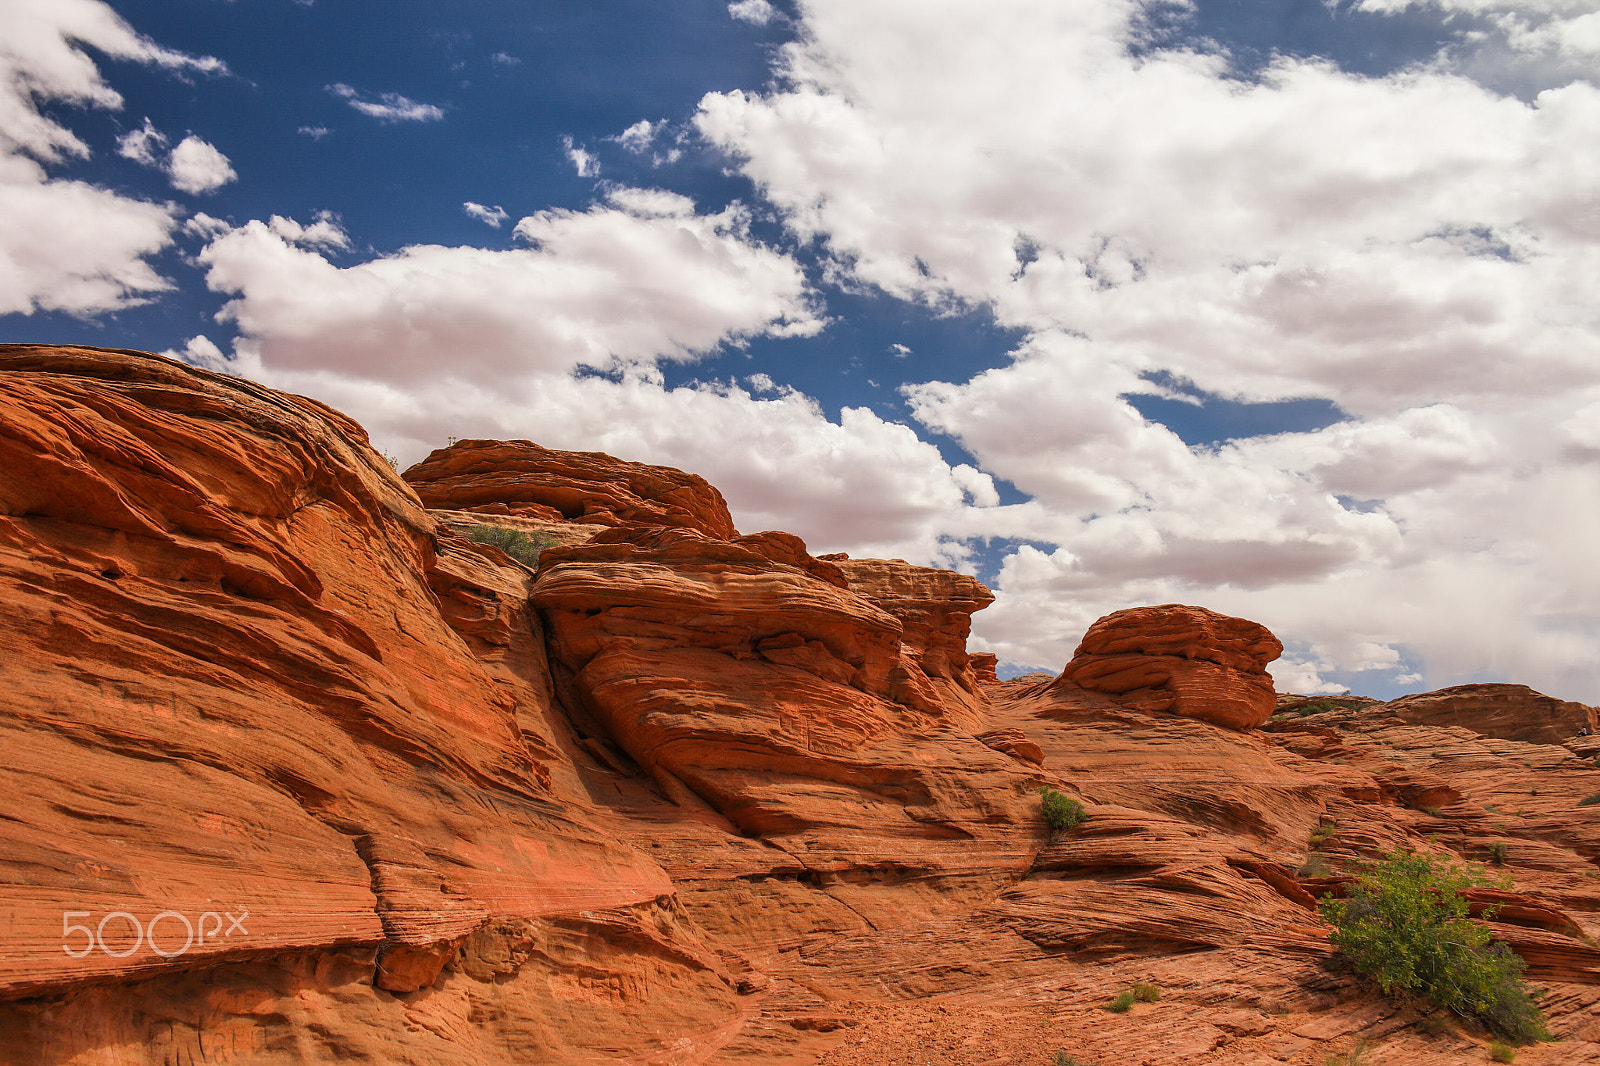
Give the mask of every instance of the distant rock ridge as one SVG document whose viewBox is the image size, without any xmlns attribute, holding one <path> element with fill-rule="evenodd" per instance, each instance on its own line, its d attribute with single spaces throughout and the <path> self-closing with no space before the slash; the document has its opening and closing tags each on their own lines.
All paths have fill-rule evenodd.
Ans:
<svg viewBox="0 0 1600 1066">
<path fill-rule="evenodd" d="M 1411 724 L 1465 727 L 1483 736 L 1542 744 L 1560 744 L 1586 729 L 1593 735 L 1600 726 L 1594 706 L 1552 698 L 1521 684 L 1480 683 L 1454 686 L 1432 692 L 1402 696 L 1383 705 L 1384 714 Z"/>
<path fill-rule="evenodd" d="M 621 1060 L 670 1066 L 854 1066 L 937 1058 L 955 1066 L 1040 1061 L 1044 1043 L 1097 1062 L 1321 1062 L 1363 1032 L 1395 1066 L 1458 1063 L 1468 1037 L 1431 1037 L 1336 966 L 1315 902 L 1376 851 L 1406 846 L 1499 865 L 1512 883 L 1472 897 L 1498 906 L 1491 929 L 1525 958 L 1560 1040 L 1529 1061 L 1600 1062 L 1600 829 L 1583 800 L 1600 792 L 1600 748 L 1503 738 L 1569 726 L 1573 707 L 1534 693 L 1450 695 L 1328 709 L 1306 702 L 1256 730 L 1275 700 L 1265 668 L 1282 646 L 1259 624 L 1184 605 L 1132 608 L 1095 622 L 1062 674 L 996 681 L 994 655 L 967 651 L 971 620 L 993 597 L 976 578 L 899 561 L 812 555 L 801 538 L 774 530 L 739 536 L 719 492 L 690 473 L 518 442 L 460 441 L 398 477 L 352 421 L 318 403 L 142 352 L 0 344 L 0 827 L 0 1061 L 17 1066 L 147 1066 L 151 1062 L 592 1066 Z M 554 540 L 529 567 L 464 535 L 497 524 Z M 1085 824 L 1053 837 L 1040 816 L 1041 786 L 1083 803 Z M 1121 1017 L 1100 1008 L 1134 980 L 1159 982 L 1162 999 Z M 184 924 L 226 911 L 242 931 L 183 944 Z M 1450 706 L 1448 725 L 1406 721 Z"/>
</svg>

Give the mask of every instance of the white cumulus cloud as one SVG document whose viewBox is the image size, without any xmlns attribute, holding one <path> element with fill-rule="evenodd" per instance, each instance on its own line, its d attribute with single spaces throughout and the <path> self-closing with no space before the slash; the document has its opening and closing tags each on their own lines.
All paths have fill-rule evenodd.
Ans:
<svg viewBox="0 0 1600 1066">
<path fill-rule="evenodd" d="M 469 216 L 497 229 L 510 217 L 498 204 L 492 208 L 474 202 L 468 201 L 463 204 L 463 210 Z"/>
<path fill-rule="evenodd" d="M 736 19 L 758 25 L 765 25 L 776 16 L 775 10 L 768 0 L 736 0 L 728 5 L 729 14 Z"/>
<path fill-rule="evenodd" d="M 226 156 L 214 146 L 192 134 L 185 137 L 173 150 L 167 162 L 167 171 L 173 187 L 181 191 L 196 194 L 212 192 L 238 177 Z"/>
<path fill-rule="evenodd" d="M 1136 603 L 1191 601 L 1263 620 L 1299 650 L 1285 676 L 1317 688 L 1328 671 L 1384 671 L 1437 684 L 1500 675 L 1591 702 L 1600 696 L 1600 562 L 1586 541 L 1600 515 L 1595 436 L 1585 421 L 1600 396 L 1600 196 L 1590 176 L 1600 172 L 1600 90 L 1585 80 L 1554 80 L 1524 100 L 1486 88 L 1462 50 L 1386 78 L 1352 76 L 1323 61 L 1277 58 L 1256 81 L 1239 81 L 1217 53 L 1150 46 L 1134 0 L 1005 0 L 978 8 L 951 0 L 815 0 L 805 6 L 803 34 L 783 52 L 775 89 L 708 94 L 695 120 L 702 136 L 734 157 L 801 239 L 818 240 L 841 279 L 941 309 L 980 306 L 1029 336 L 1005 364 L 963 381 L 925 382 L 904 391 L 918 425 L 960 441 L 984 473 L 1013 483 L 1029 501 L 993 507 L 978 493 L 941 528 L 946 535 L 1023 539 L 1000 567 L 1000 602 L 975 620 L 982 640 L 1009 661 L 1059 667 L 1095 616 Z M 1151 376 L 1236 402 L 1321 398 L 1346 417 L 1321 430 L 1191 446 L 1132 407 L 1126 396 L 1160 392 Z M 1587 38 L 1581 9 L 1507 2 L 1480 8 Z"/>
<path fill-rule="evenodd" d="M 170 206 L 136 200 L 84 182 L 50 178 L 46 167 L 90 154 L 84 142 L 40 107 L 50 101 L 109 110 L 121 109 L 122 97 L 103 79 L 86 46 L 112 57 L 147 64 L 177 73 L 225 74 L 226 66 L 214 58 L 189 56 L 161 46 L 137 33 L 106 4 L 93 0 L 14 0 L 0 6 L 0 313 L 27 313 L 40 309 L 89 314 L 139 303 L 172 286 L 150 266 L 147 258 L 169 245 L 176 220 Z M 141 145 L 136 136 L 118 150 L 136 152 L 159 149 L 157 141 Z"/>
</svg>

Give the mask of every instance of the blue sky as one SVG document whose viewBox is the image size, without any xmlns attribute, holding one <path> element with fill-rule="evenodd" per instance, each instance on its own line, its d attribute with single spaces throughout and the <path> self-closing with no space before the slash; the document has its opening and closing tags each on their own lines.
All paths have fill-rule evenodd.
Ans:
<svg viewBox="0 0 1600 1066">
<path fill-rule="evenodd" d="M 1141 602 L 1193 602 L 1263 621 L 1287 642 L 1279 688 L 1392 694 L 1472 680 L 1515 679 L 1564 697 L 1600 702 L 1600 573 L 1588 541 L 1600 513 L 1600 323 L 1592 296 L 1600 270 L 1599 15 L 1592 0 L 1208 0 L 1202 3 L 850 0 L 576 4 L 370 0 L 0 0 L 0 303 L 6 340 L 77 342 L 164 352 L 328 401 L 364 423 L 378 446 L 409 464 L 451 436 L 520 437 L 696 470 L 725 491 L 741 529 L 789 528 L 816 550 L 891 556 L 978 572 L 999 597 L 977 620 L 974 646 L 998 652 L 1010 671 L 1060 668 L 1093 618 Z"/>
</svg>

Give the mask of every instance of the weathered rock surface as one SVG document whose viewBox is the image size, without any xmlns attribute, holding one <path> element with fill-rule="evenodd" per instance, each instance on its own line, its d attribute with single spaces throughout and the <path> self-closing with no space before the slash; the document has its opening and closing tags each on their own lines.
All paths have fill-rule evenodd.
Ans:
<svg viewBox="0 0 1600 1066">
<path fill-rule="evenodd" d="M 1241 730 L 1262 724 L 1275 710 L 1275 694 L 1265 666 L 1281 654 L 1283 645 L 1261 625 L 1191 606 L 1166 605 L 1122 610 L 1100 619 L 1089 629 L 1057 684 L 1110 694 L 1123 706 L 1195 717 Z"/>
<path fill-rule="evenodd" d="M 1487 737 L 1543 744 L 1563 743 L 1586 728 L 1592 735 L 1600 726 L 1593 706 L 1551 698 L 1526 686 L 1510 684 L 1471 684 L 1451 687 L 1432 692 L 1400 697 L 1383 705 L 1386 715 L 1414 725 L 1461 726 Z"/>
<path fill-rule="evenodd" d="M 605 454 L 555 451 L 527 441 L 462 440 L 435 452 L 403 473 L 426 507 L 557 520 L 608 526 L 631 524 L 693 529 L 718 539 L 737 535 L 723 495 L 701 477 L 670 468 L 619 460 Z"/>
<path fill-rule="evenodd" d="M 973 579 L 892 561 L 813 558 L 799 539 L 777 531 L 739 537 L 689 476 L 625 463 L 476 441 L 437 454 L 440 481 L 502 493 L 432 511 L 367 446 L 360 428 L 315 403 L 138 353 L 8 346 L 0 354 L 0 763 L 9 797 L 0 831 L 0 1063 L 88 1066 L 187 1062 L 477 1064 L 1040 1063 L 1058 1049 L 1088 1062 L 1320 1065 L 1363 1040 L 1390 1066 L 1442 1066 L 1483 1059 L 1484 1036 L 1453 1022 L 1423 1034 L 1415 1005 L 1394 1006 L 1362 987 L 1331 953 L 1314 897 L 1347 884 L 1358 859 L 1402 844 L 1498 865 L 1513 884 L 1479 894 L 1500 936 L 1525 955 L 1560 1043 L 1523 1050 L 1519 1064 L 1600 1063 L 1600 830 L 1580 800 L 1600 790 L 1600 770 L 1584 748 L 1493 735 L 1521 728 L 1505 710 L 1482 723 L 1411 724 L 1385 706 L 1303 704 L 1255 731 L 1275 699 L 1262 671 L 1279 646 L 1261 626 L 1190 607 L 1141 608 L 1097 622 L 1063 676 L 993 681 L 993 661 L 964 650 L 971 617 L 990 597 Z M 63 952 L 62 912 L 92 929 L 113 910 L 158 927 L 164 949 L 182 942 L 181 918 L 248 910 L 244 928 L 173 955 Z M 479 522 L 552 538 L 535 571 L 459 535 Z M 1040 784 L 1081 799 L 1090 819 L 1052 843 L 1037 811 Z M 523 492 L 536 467 L 591 486 L 557 506 Z M 1100 1008 L 1135 979 L 1160 983 L 1162 999 L 1117 1016 Z M 120 916 L 102 930 L 111 953 L 133 943 Z M 491 453 L 525 464 L 504 477 L 476 462 Z"/>
</svg>

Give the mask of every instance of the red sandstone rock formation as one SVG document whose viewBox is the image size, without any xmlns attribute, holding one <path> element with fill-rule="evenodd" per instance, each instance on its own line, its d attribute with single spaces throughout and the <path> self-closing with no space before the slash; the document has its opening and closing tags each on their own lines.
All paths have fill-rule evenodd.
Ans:
<svg viewBox="0 0 1600 1066">
<path fill-rule="evenodd" d="M 1123 706 L 1194 717 L 1239 729 L 1250 729 L 1263 723 L 1275 710 L 1275 694 L 1265 666 L 1283 652 L 1281 643 L 1260 624 L 1226 616 L 1198 607 L 1168 605 L 1121 610 L 1098 620 L 1088 631 L 1057 683 L 1110 694 Z"/>
<path fill-rule="evenodd" d="M 1520 684 L 1471 684 L 1397 698 L 1381 706 L 1383 714 L 1416 725 L 1462 726 L 1483 736 L 1545 744 L 1558 744 L 1573 737 L 1586 727 L 1592 735 L 1600 727 L 1594 707 L 1552 698 Z"/>
<path fill-rule="evenodd" d="M 1527 958 L 1560 1042 L 1523 1052 L 1533 1066 L 1600 1062 L 1600 830 L 1578 801 L 1600 790 L 1600 770 L 1574 748 L 1510 740 L 1355 707 L 1276 721 L 1260 732 L 1261 669 L 1279 649 L 1261 627 L 1194 608 L 1142 608 L 1097 622 L 1063 677 L 978 685 L 985 664 L 964 651 L 969 618 L 989 597 L 972 579 L 894 562 L 814 558 L 789 534 L 734 535 L 676 471 L 606 486 L 554 518 L 520 494 L 431 515 L 346 419 L 312 402 L 136 353 L 8 346 L 0 354 L 0 748 L 9 797 L 0 831 L 0 1062 L 110 1066 L 184 1061 L 581 1064 L 1036 1063 L 1060 1049 L 1087 1062 L 1320 1064 L 1365 1038 L 1390 1066 L 1445 1066 L 1482 1058 L 1482 1036 L 1455 1025 L 1435 1037 L 1338 968 L 1314 903 L 1376 850 L 1408 845 L 1504 865 L 1493 929 Z M 249 912 L 247 930 L 175 956 L 62 952 L 61 912 L 191 915 L 201 908 Z M 560 534 L 534 573 L 456 534 L 478 521 Z M 1080 798 L 1090 820 L 1052 843 L 1037 811 L 1042 783 Z M 1135 979 L 1160 982 L 1162 1001 L 1113 1016 L 1100 1007 Z M 553 455 L 547 466 L 594 471 L 593 458 Z"/>
<path fill-rule="evenodd" d="M 722 494 L 700 477 L 670 468 L 623 461 L 604 454 L 555 451 L 527 441 L 462 440 L 435 452 L 403 473 L 426 507 L 503 514 L 602 525 L 640 524 L 692 529 L 724 540 L 737 534 Z"/>
</svg>

